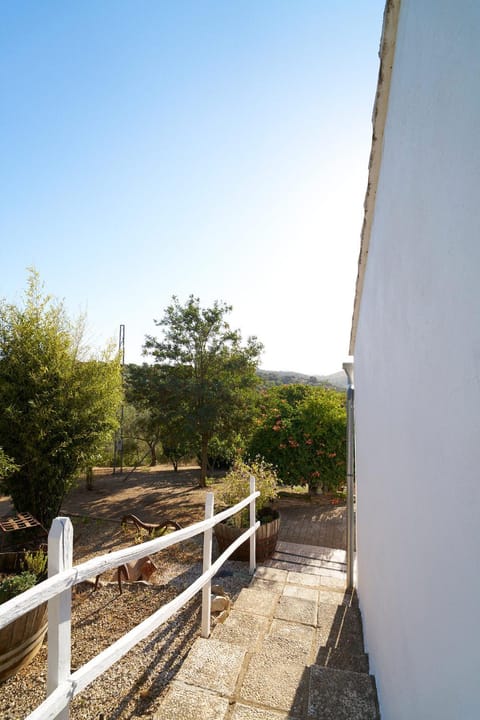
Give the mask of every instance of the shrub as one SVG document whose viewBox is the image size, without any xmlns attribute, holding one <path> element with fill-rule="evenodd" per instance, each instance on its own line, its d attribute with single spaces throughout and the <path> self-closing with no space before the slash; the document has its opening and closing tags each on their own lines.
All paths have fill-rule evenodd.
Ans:
<svg viewBox="0 0 480 720">
<path fill-rule="evenodd" d="M 37 577 L 33 572 L 27 571 L 23 571 L 22 573 L 4 578 L 0 583 L 0 604 L 1 604 L 14 597 L 22 593 L 32 587 L 37 583 Z"/>
<path fill-rule="evenodd" d="M 5 454 L 2 447 L 0 447 L 0 490 L 2 489 L 1 480 L 14 472 L 18 470 L 18 466 L 12 461 L 12 459 Z"/>
<path fill-rule="evenodd" d="M 260 496 L 256 500 L 257 519 L 267 522 L 268 515 L 264 511 L 267 505 L 277 498 L 277 475 L 274 467 L 261 458 L 257 458 L 249 464 L 240 460 L 236 461 L 231 471 L 225 476 L 222 490 L 218 494 L 219 501 L 227 506 L 233 506 L 249 495 L 250 491 L 250 476 L 254 476 L 256 483 L 256 490 L 260 492 Z M 240 512 L 240 517 L 235 524 L 248 525 L 249 510 L 246 508 Z"/>
<path fill-rule="evenodd" d="M 248 452 L 254 456 L 262 456 L 269 462 L 275 465 L 281 482 L 288 485 L 308 484 L 310 489 L 333 490 L 345 481 L 346 443 L 346 421 L 345 398 L 343 393 L 328 389 L 315 387 L 290 385 L 270 388 L 265 394 L 261 415 L 249 446 Z"/>
<path fill-rule="evenodd" d="M 19 512 L 29 512 L 48 529 L 53 518 L 58 514 L 64 497 L 81 470 L 93 464 L 96 456 L 118 424 L 117 411 L 122 395 L 120 362 L 108 351 L 98 359 L 94 359 L 83 345 L 83 319 L 74 324 L 68 319 L 64 306 L 44 294 L 37 274 L 32 271 L 23 305 L 18 307 L 0 300 L 0 444 L 5 452 L 18 465 L 17 469 L 1 479 L 1 488 L 11 496 L 14 507 Z"/>
<path fill-rule="evenodd" d="M 23 565 L 24 570 L 34 574 L 37 578 L 37 582 L 44 579 L 47 575 L 48 567 L 48 558 L 46 553 L 42 549 L 35 551 L 27 551 L 24 558 Z"/>
</svg>

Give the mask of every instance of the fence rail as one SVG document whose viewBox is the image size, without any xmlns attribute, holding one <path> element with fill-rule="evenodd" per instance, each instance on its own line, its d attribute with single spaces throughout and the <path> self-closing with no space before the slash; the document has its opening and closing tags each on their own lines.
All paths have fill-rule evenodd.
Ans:
<svg viewBox="0 0 480 720">
<path fill-rule="evenodd" d="M 69 518 L 55 518 L 49 534 L 49 547 L 48 551 L 49 571 L 48 579 L 0 606 L 0 629 L 43 602 L 48 601 L 48 664 L 47 699 L 27 716 L 27 720 L 67 720 L 69 716 L 69 705 L 72 699 L 108 669 L 139 642 L 144 639 L 169 618 L 202 589 L 202 637 L 209 637 L 210 630 L 211 579 L 235 550 L 250 538 L 250 573 L 255 571 L 255 533 L 259 526 L 255 519 L 255 499 L 260 495 L 255 489 L 255 479 L 250 477 L 250 495 L 229 509 L 214 515 L 214 493 L 207 493 L 204 520 L 160 538 L 104 555 L 72 567 L 73 530 Z M 72 674 L 70 670 L 71 634 L 71 590 L 76 584 L 126 563 L 160 551 L 179 543 L 203 533 L 203 573 L 189 587 Z M 250 527 L 238 538 L 212 564 L 212 531 L 214 526 L 234 515 L 246 506 L 250 507 Z"/>
</svg>

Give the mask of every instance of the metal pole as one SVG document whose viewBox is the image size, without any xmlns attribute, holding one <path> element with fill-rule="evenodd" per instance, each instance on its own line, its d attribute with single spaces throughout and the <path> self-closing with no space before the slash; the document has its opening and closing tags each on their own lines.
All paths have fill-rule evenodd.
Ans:
<svg viewBox="0 0 480 720">
<path fill-rule="evenodd" d="M 347 589 L 353 589 L 354 585 L 355 516 L 354 507 L 354 497 L 355 489 L 354 474 L 355 470 L 354 465 L 354 389 L 353 370 L 354 366 L 353 361 L 343 363 L 343 368 L 348 378 L 346 410 L 347 408 L 347 472 L 346 476 L 347 484 Z"/>
<path fill-rule="evenodd" d="M 125 359 L 125 325 L 121 323 L 119 331 L 119 351 L 121 368 L 122 376 L 122 383 L 123 381 L 123 371 Z M 120 416 L 120 472 L 123 473 L 123 460 L 124 456 L 123 447 L 123 433 L 124 411 L 124 405 L 122 401 Z"/>
</svg>

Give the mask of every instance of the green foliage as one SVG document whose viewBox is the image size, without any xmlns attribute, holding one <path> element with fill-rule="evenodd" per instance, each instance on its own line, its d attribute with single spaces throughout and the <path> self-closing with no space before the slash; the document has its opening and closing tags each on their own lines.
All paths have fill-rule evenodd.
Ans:
<svg viewBox="0 0 480 720">
<path fill-rule="evenodd" d="M 150 465 L 156 465 L 158 451 L 161 447 L 164 456 L 171 462 L 177 471 L 179 461 L 193 455 L 190 439 L 187 435 L 184 419 L 181 412 L 182 408 L 177 404 L 175 395 L 172 391 L 168 379 L 160 366 L 144 364 L 140 366 L 131 364 L 127 366 L 125 374 L 126 396 L 128 402 L 127 411 L 133 413 L 133 421 L 125 428 L 125 432 L 129 437 L 147 445 L 150 452 Z"/>
<path fill-rule="evenodd" d="M 62 304 L 43 294 L 38 275 L 31 271 L 24 305 L 20 307 L 0 302 L 0 443 L 19 468 L 2 481 L 2 486 L 11 495 L 16 511 L 28 511 L 48 528 L 52 519 L 58 514 L 64 496 L 81 470 L 94 464 L 103 447 L 117 425 L 117 411 L 122 395 L 120 365 L 108 349 L 100 359 L 93 359 L 82 346 L 84 323 L 82 318 L 76 323 L 69 322 Z"/>
<path fill-rule="evenodd" d="M 0 446 L 0 490 L 2 489 L 2 485 L 1 481 L 9 475 L 18 470 L 18 466 L 7 456 Z"/>
<path fill-rule="evenodd" d="M 311 489 L 319 487 L 323 490 L 331 490 L 345 482 L 346 440 L 346 415 L 344 394 L 333 390 L 302 385 L 290 385 L 271 388 L 264 392 L 263 401 L 258 426 L 252 437 L 248 451 L 251 456 L 259 455 L 275 465 L 282 483 L 290 485 L 308 484 Z"/>
<path fill-rule="evenodd" d="M 277 490 L 278 480 L 275 468 L 260 457 L 247 464 L 238 458 L 233 467 L 224 479 L 222 489 L 217 495 L 219 501 L 226 506 L 232 506 L 239 502 L 250 494 L 250 476 L 255 477 L 255 489 L 260 492 L 260 496 L 256 499 L 256 507 L 257 517 L 277 496 Z M 242 527 L 248 525 L 249 508 L 244 508 L 237 519 L 237 523 Z"/>
<path fill-rule="evenodd" d="M 36 576 L 38 580 L 44 579 L 47 575 L 48 567 L 48 555 L 41 549 L 36 551 L 27 551 L 25 554 L 22 566 L 24 570 L 32 573 Z"/>
<path fill-rule="evenodd" d="M 239 454 L 243 444 L 243 440 L 238 432 L 226 438 L 220 439 L 217 435 L 213 436 L 208 445 L 208 471 L 219 470 L 227 470 L 231 468 Z M 198 457 L 199 462 L 202 460 Z"/>
<path fill-rule="evenodd" d="M 199 299 L 191 296 L 183 306 L 175 296 L 171 305 L 166 309 L 163 319 L 155 323 L 163 329 L 163 340 L 148 336 L 143 350 L 153 356 L 163 384 L 164 404 L 169 413 L 169 425 L 173 435 L 180 439 L 180 445 L 189 440 L 191 446 L 199 446 L 201 460 L 201 484 L 205 486 L 208 463 L 209 445 L 215 435 L 222 440 L 249 427 L 253 417 L 257 384 L 256 368 L 262 345 L 254 338 L 249 338 L 246 345 L 242 346 L 240 332 L 231 330 L 225 319 L 232 307 L 217 302 L 210 308 L 201 308 Z M 164 447 L 170 447 L 170 442 L 164 442 Z"/>
<path fill-rule="evenodd" d="M 269 387 L 273 385 L 300 384 L 326 387 L 332 389 L 346 390 L 346 376 L 343 370 L 327 376 L 317 376 L 307 375 L 300 373 L 288 371 L 272 371 L 260 369 L 256 371 L 261 380 L 264 387 Z"/>
<path fill-rule="evenodd" d="M 0 583 L 0 604 L 1 604 L 22 593 L 34 586 L 37 581 L 37 577 L 33 572 L 25 571 L 20 574 L 4 578 Z"/>
</svg>

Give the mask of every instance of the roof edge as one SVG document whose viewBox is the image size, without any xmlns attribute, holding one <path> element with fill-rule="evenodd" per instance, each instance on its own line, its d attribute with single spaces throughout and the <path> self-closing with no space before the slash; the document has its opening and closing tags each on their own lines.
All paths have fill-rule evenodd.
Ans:
<svg viewBox="0 0 480 720">
<path fill-rule="evenodd" d="M 389 101 L 392 72 L 395 52 L 401 0 L 387 0 L 384 12 L 382 32 L 379 51 L 380 63 L 376 93 L 372 116 L 372 142 L 369 163 L 368 183 L 364 203 L 364 217 L 361 234 L 361 239 L 353 314 L 349 349 L 350 355 L 354 355 L 356 337 L 365 272 L 369 249 L 379 174 L 383 150 L 384 133 Z"/>
</svg>

